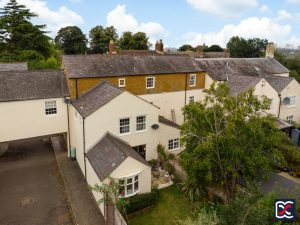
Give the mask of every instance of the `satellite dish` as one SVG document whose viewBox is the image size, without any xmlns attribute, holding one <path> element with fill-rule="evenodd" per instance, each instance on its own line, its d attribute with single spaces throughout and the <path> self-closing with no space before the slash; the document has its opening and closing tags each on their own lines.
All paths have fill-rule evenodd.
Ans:
<svg viewBox="0 0 300 225">
<path fill-rule="evenodd" d="M 285 97 L 283 100 L 284 105 L 289 105 L 291 100 L 290 99 L 289 97 Z"/>
</svg>

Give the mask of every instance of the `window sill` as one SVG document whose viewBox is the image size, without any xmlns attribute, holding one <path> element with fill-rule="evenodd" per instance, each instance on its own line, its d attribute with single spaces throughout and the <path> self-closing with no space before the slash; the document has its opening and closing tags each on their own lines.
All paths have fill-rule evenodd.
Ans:
<svg viewBox="0 0 300 225">
<path fill-rule="evenodd" d="M 146 89 L 154 89 L 156 87 L 146 87 Z"/>
<path fill-rule="evenodd" d="M 57 114 L 51 114 L 47 115 L 44 116 L 48 117 L 55 117 L 59 115 Z"/>
<path fill-rule="evenodd" d="M 180 150 L 180 148 L 175 148 L 177 149 L 168 149 L 169 152 Z"/>
<path fill-rule="evenodd" d="M 132 134 L 131 132 L 127 133 L 123 133 L 121 134 L 120 132 L 119 136 L 124 136 Z"/>
<path fill-rule="evenodd" d="M 145 130 L 141 130 L 134 132 L 137 133 L 143 133 L 147 131 L 147 129 Z"/>
<path fill-rule="evenodd" d="M 296 105 L 291 105 L 293 106 L 287 106 L 287 108 L 296 108 Z"/>
</svg>

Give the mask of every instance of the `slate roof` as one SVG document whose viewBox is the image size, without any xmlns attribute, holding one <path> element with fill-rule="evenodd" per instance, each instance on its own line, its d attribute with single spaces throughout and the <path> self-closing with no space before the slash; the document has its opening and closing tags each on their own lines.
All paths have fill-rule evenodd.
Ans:
<svg viewBox="0 0 300 225">
<path fill-rule="evenodd" d="M 174 121 L 169 120 L 162 116 L 159 116 L 159 122 L 172 127 L 179 129 L 180 126 L 176 123 L 172 122 Z"/>
<path fill-rule="evenodd" d="M 219 81 L 226 81 L 226 74 L 239 75 L 254 76 L 258 76 L 262 77 L 276 74 L 289 73 L 289 70 L 282 65 L 276 60 L 272 58 L 268 57 L 266 58 L 230 58 L 208 59 L 195 59 L 201 69 L 205 70 L 211 77 L 213 79 Z"/>
<path fill-rule="evenodd" d="M 108 132 L 107 132 L 103 138 L 93 147 L 88 151 L 86 155 L 94 170 L 98 176 L 101 181 L 108 177 L 115 169 L 125 161 L 128 156 L 150 167 L 146 160 L 141 157 L 128 143 L 122 140 Z"/>
<path fill-rule="evenodd" d="M 289 77 L 275 76 L 266 76 L 265 78 L 275 90 L 279 93 L 280 93 L 284 90 L 286 86 L 288 86 L 290 82 L 291 82 L 295 79 L 293 77 Z"/>
<path fill-rule="evenodd" d="M 85 118 L 87 117 L 100 108 L 124 92 L 124 90 L 118 88 L 104 81 L 94 87 L 84 94 L 78 99 L 72 102 L 73 105 L 81 115 Z"/>
<path fill-rule="evenodd" d="M 65 55 L 62 57 L 64 68 L 69 78 L 82 78 L 105 77 L 119 76 L 136 75 L 168 74 L 175 73 L 189 73 L 202 71 L 192 57 L 186 56 L 160 56 L 142 55 L 138 56 L 134 55 L 105 55 L 96 54 L 92 55 Z"/>
<path fill-rule="evenodd" d="M 65 77 L 61 71 L 0 71 L 0 102 L 16 101 L 29 100 L 39 99 L 60 98 L 69 96 L 69 91 Z"/>
<path fill-rule="evenodd" d="M 228 80 L 227 84 L 229 88 L 232 95 L 236 95 L 242 92 L 246 92 L 247 91 L 251 88 L 253 88 L 264 78 L 260 77 L 241 76 L 235 75 L 228 75 Z"/>
<path fill-rule="evenodd" d="M 24 71 L 28 70 L 28 67 L 27 62 L 13 62 L 11 63 L 0 63 L 0 71 Z"/>
</svg>

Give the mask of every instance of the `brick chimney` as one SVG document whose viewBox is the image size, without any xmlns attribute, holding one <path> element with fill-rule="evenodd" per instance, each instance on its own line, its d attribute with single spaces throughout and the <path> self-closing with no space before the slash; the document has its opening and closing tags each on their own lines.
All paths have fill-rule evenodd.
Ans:
<svg viewBox="0 0 300 225">
<path fill-rule="evenodd" d="M 117 53 L 115 44 L 113 40 L 110 40 L 109 45 L 109 55 L 116 54 Z"/>
<path fill-rule="evenodd" d="M 269 57 L 274 58 L 275 46 L 276 45 L 272 42 L 271 42 L 267 44 L 266 49 L 266 57 Z"/>
<path fill-rule="evenodd" d="M 230 53 L 229 49 L 225 48 L 224 51 L 224 58 L 230 58 Z"/>
<path fill-rule="evenodd" d="M 198 45 L 196 48 L 196 52 L 197 54 L 200 58 L 204 58 L 204 46 L 202 45 Z"/>
<path fill-rule="evenodd" d="M 160 39 L 160 40 L 156 42 L 155 46 L 155 50 L 158 52 L 163 52 L 164 50 L 164 45 L 162 39 Z"/>
</svg>

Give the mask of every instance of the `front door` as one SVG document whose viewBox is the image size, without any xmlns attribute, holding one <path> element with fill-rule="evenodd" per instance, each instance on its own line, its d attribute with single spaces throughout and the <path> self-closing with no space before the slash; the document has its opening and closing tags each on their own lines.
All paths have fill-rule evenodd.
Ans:
<svg viewBox="0 0 300 225">
<path fill-rule="evenodd" d="M 146 159 L 146 145 L 141 145 L 133 147 L 139 154 L 140 155 L 145 159 Z"/>
</svg>

